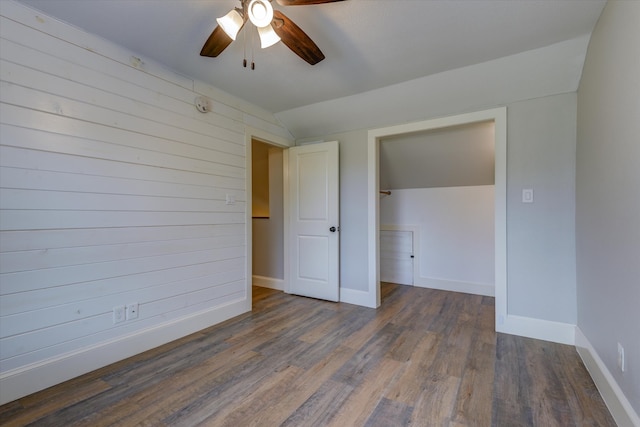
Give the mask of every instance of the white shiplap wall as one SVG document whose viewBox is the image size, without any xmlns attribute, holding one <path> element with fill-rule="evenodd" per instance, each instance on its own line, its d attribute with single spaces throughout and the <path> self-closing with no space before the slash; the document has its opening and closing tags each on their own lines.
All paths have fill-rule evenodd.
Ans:
<svg viewBox="0 0 640 427">
<path fill-rule="evenodd" d="M 287 138 L 288 134 L 271 115 L 211 87 L 170 72 L 124 49 L 10 1 L 2 0 L 0 8 L 0 404 L 192 332 L 250 309 L 246 279 L 245 129 L 249 126 Z M 139 318 L 114 325 L 112 313 L 113 306 L 139 302 Z M 194 108 L 194 99 L 202 93 L 213 98 L 213 113 L 201 114 Z M 233 206 L 225 203 L 227 193 L 238 201 Z"/>
</svg>

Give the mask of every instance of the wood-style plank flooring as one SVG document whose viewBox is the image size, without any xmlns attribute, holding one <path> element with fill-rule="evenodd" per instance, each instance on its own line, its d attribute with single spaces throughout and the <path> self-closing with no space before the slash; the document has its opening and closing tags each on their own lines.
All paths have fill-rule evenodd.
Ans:
<svg viewBox="0 0 640 427">
<path fill-rule="evenodd" d="M 174 342 L 0 407 L 0 425 L 85 426 L 300 426 L 616 426 L 573 347 L 494 333 L 494 298 L 387 284 L 383 284 L 383 304 L 378 310 L 293 296 L 262 288 L 254 288 L 254 311 Z"/>
</svg>

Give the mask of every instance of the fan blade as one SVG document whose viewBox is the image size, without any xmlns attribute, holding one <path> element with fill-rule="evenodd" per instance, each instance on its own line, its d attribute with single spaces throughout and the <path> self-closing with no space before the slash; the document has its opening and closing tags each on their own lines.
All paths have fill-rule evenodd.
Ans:
<svg viewBox="0 0 640 427">
<path fill-rule="evenodd" d="M 343 0 L 277 0 L 277 3 L 283 6 L 309 5 L 318 4 L 322 4 L 341 1 L 345 1 Z"/>
<path fill-rule="evenodd" d="M 274 18 L 272 22 L 272 26 L 284 44 L 300 57 L 311 65 L 314 65 L 326 58 L 317 45 L 310 39 L 308 35 L 280 11 L 274 9 Z"/>
<path fill-rule="evenodd" d="M 217 57 L 233 40 L 224 32 L 220 26 L 216 26 L 216 27 L 205 43 L 200 53 L 201 56 L 213 57 Z"/>
</svg>

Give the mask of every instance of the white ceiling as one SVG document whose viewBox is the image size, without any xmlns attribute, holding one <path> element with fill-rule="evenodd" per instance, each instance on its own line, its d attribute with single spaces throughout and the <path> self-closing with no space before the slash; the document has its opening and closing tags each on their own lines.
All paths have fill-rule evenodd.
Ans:
<svg viewBox="0 0 640 427">
<path fill-rule="evenodd" d="M 239 4 L 238 0 L 19 0 L 45 13 L 128 48 L 144 58 L 153 59 L 182 74 L 205 82 L 275 113 L 368 91 L 445 71 L 467 66 L 546 46 L 588 34 L 592 31 L 606 1 L 602 0 L 350 0 L 322 5 L 282 7 L 273 2 L 275 8 L 280 9 L 309 35 L 325 54 L 326 59 L 315 66 L 308 65 L 281 43 L 264 50 L 257 48 L 254 53 L 255 70 L 242 68 L 243 50 L 242 34 L 217 58 L 199 57 L 200 49 L 216 24 L 215 19 Z M 248 59 L 252 55 L 247 47 Z"/>
</svg>

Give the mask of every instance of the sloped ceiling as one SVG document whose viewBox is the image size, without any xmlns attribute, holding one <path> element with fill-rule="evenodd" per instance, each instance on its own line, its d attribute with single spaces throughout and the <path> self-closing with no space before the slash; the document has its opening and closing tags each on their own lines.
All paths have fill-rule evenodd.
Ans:
<svg viewBox="0 0 640 427">
<path fill-rule="evenodd" d="M 494 146 L 495 134 L 493 121 L 476 123 L 383 138 L 380 142 L 380 189 L 401 189 L 489 185 L 494 185 L 494 173 L 495 153 Z"/>
<path fill-rule="evenodd" d="M 554 44 L 591 33 L 606 1 L 601 0 L 349 0 L 321 5 L 282 7 L 273 2 L 274 8 L 280 9 L 303 29 L 325 53 L 327 59 L 314 66 L 308 65 L 281 43 L 264 50 L 256 48 L 251 55 L 250 40 L 256 29 L 246 27 L 249 42 L 245 45 L 242 34 L 217 59 L 198 56 L 203 43 L 216 25 L 215 19 L 240 4 L 235 0 L 20 0 L 25 4 L 128 48 L 144 57 L 153 59 L 180 73 L 203 81 L 275 113 L 348 96 Z M 241 68 L 245 46 L 256 64 L 256 70 Z"/>
</svg>

